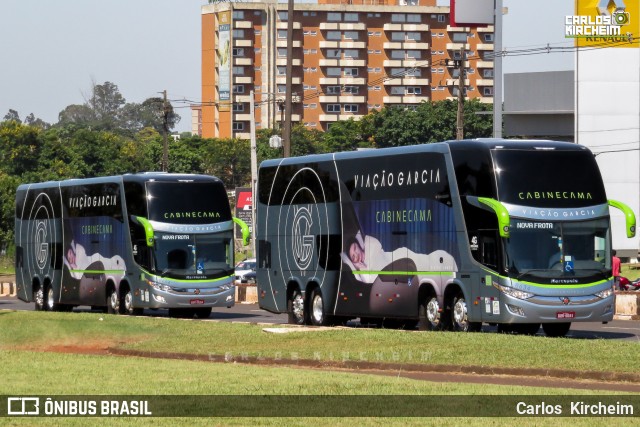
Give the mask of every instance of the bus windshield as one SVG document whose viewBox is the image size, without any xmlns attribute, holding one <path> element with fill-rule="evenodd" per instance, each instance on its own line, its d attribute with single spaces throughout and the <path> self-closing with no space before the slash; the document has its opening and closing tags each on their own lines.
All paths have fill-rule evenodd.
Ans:
<svg viewBox="0 0 640 427">
<path fill-rule="evenodd" d="M 155 263 L 156 271 L 163 276 L 167 277 L 193 279 L 210 279 L 228 276 L 233 274 L 233 235 L 231 230 L 222 233 L 210 234 L 180 234 L 161 232 L 155 232 Z"/>
<path fill-rule="evenodd" d="M 611 265 L 611 249 L 608 243 L 610 224 L 607 218 L 576 222 L 549 222 L 512 218 L 510 226 L 510 238 L 506 240 L 507 269 L 510 276 L 522 280 L 527 280 L 560 278 L 591 279 L 596 278 L 605 279 L 610 275 Z"/>
</svg>

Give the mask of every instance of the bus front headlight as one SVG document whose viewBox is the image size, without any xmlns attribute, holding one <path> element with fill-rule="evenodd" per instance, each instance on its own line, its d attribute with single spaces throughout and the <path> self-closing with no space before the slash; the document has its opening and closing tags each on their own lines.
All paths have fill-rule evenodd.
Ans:
<svg viewBox="0 0 640 427">
<path fill-rule="evenodd" d="M 534 295 L 533 293 L 527 292 L 509 287 L 504 286 L 496 284 L 494 284 L 498 290 L 511 297 L 524 300 L 533 297 Z"/>
<path fill-rule="evenodd" d="M 613 288 L 608 288 L 604 290 L 596 293 L 596 297 L 597 296 L 602 299 L 604 299 L 614 294 Z"/>
</svg>

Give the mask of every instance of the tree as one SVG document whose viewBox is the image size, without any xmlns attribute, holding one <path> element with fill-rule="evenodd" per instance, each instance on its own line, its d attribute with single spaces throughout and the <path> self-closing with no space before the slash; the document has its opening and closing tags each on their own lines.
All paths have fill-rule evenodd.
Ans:
<svg viewBox="0 0 640 427">
<path fill-rule="evenodd" d="M 145 100 L 142 104 L 132 103 L 127 103 L 122 109 L 120 115 L 122 128 L 132 132 L 136 132 L 146 127 L 152 128 L 161 133 L 163 132 L 164 120 L 164 99 L 157 97 L 153 97 Z M 173 129 L 182 118 L 175 112 L 172 105 L 167 102 L 167 130 Z"/>
<path fill-rule="evenodd" d="M 248 140 L 240 139 L 210 139 L 205 142 L 202 148 L 202 152 L 203 160 L 202 164 L 204 173 L 216 176 L 224 182 L 226 188 L 231 189 L 249 184 L 251 172 L 250 153 L 250 145 Z"/>
<path fill-rule="evenodd" d="M 4 116 L 3 120 L 6 121 L 15 121 L 19 123 L 22 123 L 20 119 L 19 115 L 17 111 L 12 109 L 9 109 L 8 113 Z"/>
</svg>

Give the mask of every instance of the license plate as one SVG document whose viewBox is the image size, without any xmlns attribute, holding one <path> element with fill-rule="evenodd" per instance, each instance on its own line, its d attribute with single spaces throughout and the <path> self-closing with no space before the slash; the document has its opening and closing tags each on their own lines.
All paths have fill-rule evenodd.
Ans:
<svg viewBox="0 0 640 427">
<path fill-rule="evenodd" d="M 190 302 L 191 305 L 200 305 L 204 304 L 204 300 L 200 299 L 191 299 Z"/>
<path fill-rule="evenodd" d="M 575 318 L 575 312 L 557 312 L 556 314 L 556 318 L 559 319 L 571 319 Z"/>
</svg>

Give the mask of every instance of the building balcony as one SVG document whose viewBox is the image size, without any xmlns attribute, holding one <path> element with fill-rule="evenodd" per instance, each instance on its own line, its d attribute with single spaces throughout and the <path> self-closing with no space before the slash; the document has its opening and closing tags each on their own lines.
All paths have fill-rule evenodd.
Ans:
<svg viewBox="0 0 640 427">
<path fill-rule="evenodd" d="M 234 137 L 238 139 L 250 139 L 251 137 L 249 132 L 234 132 Z"/>
<path fill-rule="evenodd" d="M 284 21 L 286 22 L 277 22 L 276 27 L 277 29 L 282 30 L 288 30 L 288 22 Z M 301 23 L 296 21 L 294 21 L 293 24 L 293 28 L 294 30 L 298 30 L 302 28 Z"/>
<path fill-rule="evenodd" d="M 321 66 L 331 66 L 335 67 L 338 66 L 338 59 L 320 59 L 319 64 Z"/>
<path fill-rule="evenodd" d="M 286 76 L 277 76 L 276 79 L 276 84 L 286 84 Z M 291 80 L 292 84 L 300 84 L 301 82 L 301 78 L 299 77 L 292 77 Z"/>
<path fill-rule="evenodd" d="M 323 114 L 319 115 L 319 121 L 324 122 L 335 122 L 339 120 L 339 115 L 337 114 Z"/>
<path fill-rule="evenodd" d="M 324 85 L 366 85 L 366 78 L 350 77 L 339 77 L 341 78 L 333 77 L 329 77 L 325 78 L 319 78 L 319 84 Z"/>
<path fill-rule="evenodd" d="M 402 42 L 387 42 L 383 43 L 383 49 L 394 50 L 398 50 L 402 49 Z"/>
<path fill-rule="evenodd" d="M 409 41 L 402 43 L 402 49 L 411 50 L 426 50 L 430 49 L 430 44 L 428 43 L 418 42 L 412 41 Z"/>
<path fill-rule="evenodd" d="M 253 62 L 252 58 L 238 57 L 234 57 L 233 63 L 236 65 L 249 66 L 254 64 L 254 60 Z"/>
<path fill-rule="evenodd" d="M 253 25 L 251 21 L 239 20 L 233 22 L 233 27 L 239 29 L 248 29 L 253 28 Z"/>
<path fill-rule="evenodd" d="M 494 49 L 494 44 L 490 43 L 492 44 L 483 43 L 485 44 L 477 44 L 476 47 L 477 50 L 493 51 Z"/>
<path fill-rule="evenodd" d="M 350 59 L 342 59 L 338 61 L 338 66 L 345 67 L 363 67 L 367 65 L 366 60 Z"/>
<path fill-rule="evenodd" d="M 281 48 L 286 48 L 287 46 L 287 41 L 286 39 L 276 40 L 276 47 Z M 292 41 L 292 46 L 295 48 L 300 48 L 301 46 L 301 41 L 297 40 L 293 40 L 295 41 Z"/>
<path fill-rule="evenodd" d="M 456 86 L 456 88 L 459 84 L 459 79 L 446 79 L 446 86 Z M 467 86 L 470 84 L 470 80 L 468 79 L 464 79 L 463 84 L 463 85 Z"/>
<path fill-rule="evenodd" d="M 322 103 L 338 103 L 338 96 L 320 96 L 319 98 L 319 102 Z"/>
<path fill-rule="evenodd" d="M 485 27 L 477 27 L 476 30 L 479 33 L 492 33 L 495 31 L 493 25 L 489 25 Z"/>
<path fill-rule="evenodd" d="M 386 104 L 401 104 L 402 102 L 402 96 L 384 96 L 383 99 L 383 103 Z"/>
<path fill-rule="evenodd" d="M 326 41 L 320 41 L 319 46 L 321 48 L 335 49 L 339 47 L 338 44 L 340 42 L 336 41 L 328 41 L 324 40 Z"/>
<path fill-rule="evenodd" d="M 429 61 L 425 60 L 408 59 L 402 60 L 393 59 L 391 60 L 383 60 L 383 67 L 402 67 L 413 68 L 417 66 L 420 67 L 429 67 Z"/>
<path fill-rule="evenodd" d="M 494 80 L 492 79 L 477 79 L 475 83 L 477 87 L 478 86 L 493 86 L 494 84 Z"/>
<path fill-rule="evenodd" d="M 388 23 L 383 25 L 383 31 L 410 31 L 414 32 L 418 31 L 427 32 L 430 28 L 428 24 L 408 24 L 392 23 Z"/>
<path fill-rule="evenodd" d="M 464 48 L 465 49 L 467 50 L 470 49 L 470 44 L 468 43 L 447 43 L 446 45 L 446 49 L 449 50 L 459 51 L 459 50 Z"/>
<path fill-rule="evenodd" d="M 383 104 L 418 104 L 422 102 L 426 102 L 430 100 L 430 97 L 426 95 L 396 95 L 390 96 L 383 97 Z"/>
<path fill-rule="evenodd" d="M 320 30 L 332 30 L 351 31 L 355 31 L 366 30 L 366 23 L 347 23 L 325 22 L 321 22 L 320 25 Z"/>
<path fill-rule="evenodd" d="M 235 102 L 242 103 L 247 103 L 251 101 L 251 99 L 250 95 L 234 95 L 234 98 Z"/>
<path fill-rule="evenodd" d="M 279 66 L 286 66 L 287 64 L 287 59 L 285 58 L 280 58 L 276 59 L 276 65 Z M 294 58 L 292 61 L 292 65 L 295 66 L 300 66 L 302 63 L 303 62 L 299 59 Z"/>
<path fill-rule="evenodd" d="M 252 84 L 253 82 L 253 78 L 249 76 L 234 76 L 233 78 L 233 82 L 239 84 Z"/>
<path fill-rule="evenodd" d="M 366 102 L 366 96 L 343 95 L 341 96 L 333 95 L 331 96 L 319 96 L 319 103 L 328 103 L 335 104 L 339 103 L 360 104 Z"/>
<path fill-rule="evenodd" d="M 235 113 L 233 119 L 233 120 L 237 122 L 244 121 L 250 121 L 251 119 L 251 114 L 241 113 Z"/>
<path fill-rule="evenodd" d="M 385 80 L 383 84 L 386 86 L 427 86 L 430 84 L 430 80 L 425 78 L 405 77 L 407 78 L 396 78 Z"/>
<path fill-rule="evenodd" d="M 492 97 L 481 97 L 477 99 L 479 99 L 479 102 L 488 104 L 492 104 L 494 102 L 494 98 Z"/>
<path fill-rule="evenodd" d="M 492 61 L 480 61 L 480 60 L 476 62 L 476 68 L 494 68 L 494 62 Z"/>
<path fill-rule="evenodd" d="M 367 43 L 363 41 L 357 41 L 345 40 L 347 41 L 342 41 L 338 42 L 338 46 L 336 47 L 343 49 L 363 49 L 367 48 Z"/>
<path fill-rule="evenodd" d="M 236 47 L 251 47 L 253 46 L 253 42 L 252 40 L 242 39 L 234 39 L 233 42 L 233 46 Z"/>
<path fill-rule="evenodd" d="M 447 32 L 469 32 L 471 28 L 467 27 L 456 27 L 449 25 L 447 25 Z"/>
</svg>

